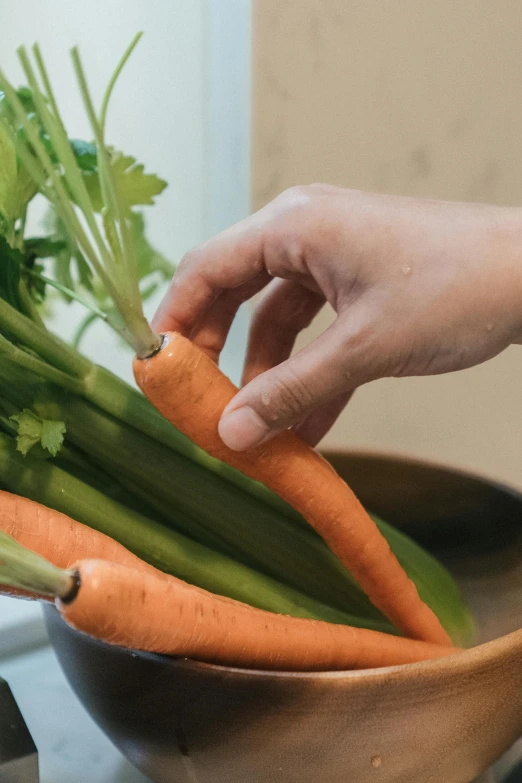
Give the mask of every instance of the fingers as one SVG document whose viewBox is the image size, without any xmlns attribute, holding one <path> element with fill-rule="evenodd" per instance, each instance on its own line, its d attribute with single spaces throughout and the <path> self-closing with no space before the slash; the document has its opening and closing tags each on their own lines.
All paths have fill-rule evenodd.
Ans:
<svg viewBox="0 0 522 783">
<path fill-rule="evenodd" d="M 251 281 L 264 271 L 262 233 L 257 229 L 253 216 L 187 253 L 177 270 L 152 322 L 153 327 L 157 332 L 177 331 L 187 336 L 197 327 L 222 292 L 229 289 L 233 289 Z"/>
<path fill-rule="evenodd" d="M 294 433 L 311 446 L 316 446 L 331 428 L 352 397 L 355 392 L 349 391 L 335 398 L 318 409 L 306 416 L 304 420 L 294 427 Z"/>
<path fill-rule="evenodd" d="M 340 316 L 324 333 L 305 348 L 289 359 L 256 377 L 242 389 L 225 409 L 219 425 L 220 436 L 228 447 L 239 452 L 249 449 L 303 420 L 310 413 L 380 374 L 378 362 L 370 360 L 368 342 L 371 338 L 371 329 L 364 326 L 367 316 L 364 305 L 351 308 L 348 318 Z"/>
<path fill-rule="evenodd" d="M 324 304 L 325 298 L 321 293 L 305 288 L 296 281 L 277 280 L 272 282 L 266 294 L 253 315 L 249 335 L 249 340 L 242 385 L 246 385 L 258 375 L 285 361 L 290 355 L 299 333 L 308 326 Z"/>
<path fill-rule="evenodd" d="M 267 273 L 261 272 L 251 281 L 239 287 L 223 291 L 215 300 L 206 313 L 198 326 L 194 328 L 190 335 L 191 340 L 201 348 L 214 362 L 218 363 L 220 354 L 224 346 L 233 321 L 241 304 L 248 300 L 268 284 L 272 278 Z"/>
<path fill-rule="evenodd" d="M 282 194 L 257 212 L 208 241 L 188 252 L 180 264 L 152 322 L 153 327 L 157 332 L 178 331 L 187 336 L 202 322 L 213 304 L 223 291 L 234 289 L 252 281 L 262 272 L 273 277 L 290 278 L 308 274 L 302 263 L 302 244 L 310 231 L 313 235 L 315 223 L 312 192 L 306 188 L 292 188 Z M 222 309 L 223 319 L 225 310 L 234 306 L 229 298 Z"/>
</svg>

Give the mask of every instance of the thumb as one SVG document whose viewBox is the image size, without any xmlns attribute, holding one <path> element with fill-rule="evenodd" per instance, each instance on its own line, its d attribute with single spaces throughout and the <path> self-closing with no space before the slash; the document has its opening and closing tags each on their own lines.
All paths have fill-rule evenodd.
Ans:
<svg viewBox="0 0 522 783">
<path fill-rule="evenodd" d="M 259 375 L 239 391 L 223 412 L 219 425 L 219 433 L 226 446 L 235 451 L 243 451 L 254 447 L 301 421 L 312 411 L 369 380 L 367 357 L 369 353 L 363 344 L 365 340 L 358 339 L 357 334 L 347 335 L 345 319 L 339 318 L 319 337 L 295 355 L 278 366 Z"/>
</svg>

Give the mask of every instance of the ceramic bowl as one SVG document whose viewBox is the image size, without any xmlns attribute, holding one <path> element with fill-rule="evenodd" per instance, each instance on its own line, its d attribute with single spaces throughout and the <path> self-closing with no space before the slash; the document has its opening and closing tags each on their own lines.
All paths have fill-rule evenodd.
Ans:
<svg viewBox="0 0 522 783">
<path fill-rule="evenodd" d="M 52 607 L 45 610 L 51 640 L 67 677 L 85 707 L 127 758 L 157 783 L 469 783 L 484 771 L 522 734 L 522 630 L 522 511 L 522 496 L 508 488 L 465 473 L 398 457 L 350 453 L 331 453 L 326 455 L 369 508 L 405 530 L 444 561 L 461 585 L 476 617 L 480 636 L 478 646 L 447 658 L 406 666 L 354 672 L 296 674 L 240 670 L 130 651 L 99 643 L 67 627 Z"/>
</svg>

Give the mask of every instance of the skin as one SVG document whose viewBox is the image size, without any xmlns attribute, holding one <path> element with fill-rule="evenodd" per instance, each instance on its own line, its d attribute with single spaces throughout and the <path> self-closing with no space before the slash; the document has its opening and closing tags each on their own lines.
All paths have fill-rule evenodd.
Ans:
<svg viewBox="0 0 522 783">
<path fill-rule="evenodd" d="M 217 362 L 239 305 L 266 288 L 266 293 L 253 314 L 241 390 L 223 412 L 219 427 L 220 436 L 229 448 L 244 451 L 290 427 L 313 446 L 329 430 L 357 387 L 379 378 L 440 374 L 467 368 L 492 358 L 513 343 L 522 342 L 522 220 L 519 208 L 446 202 L 374 194 L 323 185 L 291 188 L 252 216 L 190 251 L 184 258 L 152 323 L 157 331 L 178 331 L 191 338 Z M 311 343 L 291 357 L 296 338 L 328 301 L 337 315 L 332 325 Z"/>
</svg>

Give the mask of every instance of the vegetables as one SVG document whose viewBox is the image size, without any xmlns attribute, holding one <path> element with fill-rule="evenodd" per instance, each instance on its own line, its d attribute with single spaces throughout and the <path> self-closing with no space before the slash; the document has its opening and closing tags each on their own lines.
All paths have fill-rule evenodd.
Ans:
<svg viewBox="0 0 522 783">
<path fill-rule="evenodd" d="M 133 649 L 187 656 L 199 660 L 236 666 L 298 671 L 328 670 L 388 666 L 442 657 L 456 652 L 455 648 L 398 638 L 377 632 L 307 620 L 302 620 L 260 611 L 244 604 L 210 594 L 171 577 L 162 580 L 152 573 L 136 571 L 121 564 L 102 560 L 81 560 L 69 571 L 50 569 L 47 563 L 18 548 L 1 536 L 0 541 L 0 558 L 4 559 L 4 578 L 17 586 L 27 587 L 31 581 L 28 575 L 34 571 L 38 588 L 57 596 L 56 604 L 64 619 L 75 628 L 110 643 Z M 16 572 L 8 566 L 15 559 L 17 566 L 26 553 L 28 563 L 21 582 L 17 582 Z"/>
<path fill-rule="evenodd" d="M 15 452 L 6 436 L 0 435 L 0 474 L 8 487 L 31 499 L 39 498 L 43 504 L 56 509 L 113 538 L 134 554 L 143 554 L 145 560 L 158 569 L 216 593 L 230 596 L 266 610 L 303 617 L 387 630 L 379 621 L 351 615 L 334 609 L 280 583 L 167 528 L 94 489 L 48 461 L 43 462 L 30 457 L 24 458 Z M 55 550 L 60 546 L 58 536 L 60 530 L 48 530 L 49 548 Z M 24 525 L 29 526 L 30 517 L 26 517 Z"/>
<path fill-rule="evenodd" d="M 7 398 L 19 408 L 31 406 L 41 418 L 64 420 L 68 429 L 65 438 L 67 453 L 63 447 L 56 458 L 61 470 L 31 458 L 32 453 L 18 461 L 8 439 L 2 446 L 4 457 L 0 454 L 0 482 L 9 489 L 56 508 L 93 527 L 111 522 L 113 512 L 107 502 L 107 494 L 134 508 L 141 507 L 147 517 L 177 527 L 177 492 L 183 484 L 187 501 L 200 509 L 203 500 L 214 514 L 209 530 L 216 531 L 220 517 L 227 516 L 230 530 L 241 529 L 245 540 L 252 536 L 259 552 L 268 559 L 273 555 L 282 558 L 276 579 L 283 583 L 295 558 L 303 559 L 303 573 L 320 574 L 329 597 L 322 604 L 342 599 L 342 607 L 354 625 L 365 624 L 372 617 L 382 629 L 391 630 L 341 568 L 346 585 L 342 593 L 333 580 L 340 571 L 320 570 L 318 545 L 328 554 L 324 545 L 308 525 L 285 504 L 262 487 L 205 454 L 164 420 L 140 394 L 106 371 L 98 368 L 47 332 L 43 331 L 0 299 L 0 330 L 8 331 L 21 347 L 27 347 L 31 355 L 20 349 L 14 356 L 15 361 L 0 359 L 0 398 Z M 403 559 L 409 571 L 418 561 L 423 563 L 414 576 L 423 596 L 443 618 L 456 644 L 468 644 L 472 638 L 472 622 L 458 590 L 446 571 L 415 544 L 388 526 L 383 528 L 399 556 L 409 543 L 409 551 Z M 296 538 L 292 551 L 281 552 L 278 542 L 278 524 L 286 526 L 291 521 L 313 538 L 313 548 L 306 554 L 302 537 Z M 168 516 L 158 515 L 149 502 L 157 496 L 156 482 L 157 478 L 167 490 L 172 485 Z M 129 548 L 127 537 L 133 535 L 134 517 L 127 517 L 125 523 L 105 531 Z M 254 579 L 249 599 L 230 591 L 238 582 L 232 578 L 219 582 L 222 593 L 254 602 L 257 589 Z M 134 539 L 133 551 L 144 559 L 151 559 L 144 527 L 143 534 Z M 173 573 L 192 582 L 202 577 L 201 571 L 191 574 L 190 562 L 186 571 Z M 93 413 L 111 412 L 111 417 L 94 416 L 79 402 L 86 397 L 94 407 Z M 26 359 L 41 358 L 37 374 L 25 369 Z M 129 494 L 125 477 L 130 466 L 128 454 L 132 454 L 132 490 Z M 97 500 L 86 502 L 90 496 L 85 481 L 100 490 Z M 65 494 L 60 485 L 69 487 L 70 472 L 81 480 Z M 135 439 L 137 427 L 154 435 L 154 439 Z M 82 470 L 70 461 L 72 445 L 76 457 L 82 456 Z M 265 505 L 270 509 L 281 508 L 285 515 L 265 515 Z M 64 385 L 64 392 L 44 381 L 48 377 Z M 198 537 L 195 527 L 198 520 L 189 514 L 193 526 L 189 536 Z M 142 494 L 138 500 L 136 476 L 141 476 Z M 109 450 L 112 456 L 108 475 L 106 455 Z M 171 483 L 163 480 L 164 471 L 172 477 Z M 169 449 L 160 449 L 158 441 L 169 444 Z M 160 469 L 149 469 L 157 458 Z M 246 561 L 236 550 L 235 560 Z M 302 583 L 300 593 L 310 591 Z"/>
<path fill-rule="evenodd" d="M 143 570 L 154 574 L 161 579 L 166 578 L 165 574 L 150 566 L 108 536 L 79 523 L 59 512 L 48 508 L 26 498 L 0 490 L 0 530 L 23 546 L 48 560 L 56 567 L 66 569 L 76 560 L 87 558 L 97 558 L 120 563 L 136 570 Z"/>
<path fill-rule="evenodd" d="M 44 420 L 37 416 L 30 410 L 25 407 L 19 414 L 13 415 L 9 418 L 17 424 L 17 449 L 25 456 L 36 444 L 41 444 L 42 448 L 47 450 L 52 456 L 56 456 L 62 445 L 65 431 L 65 424 L 61 421 Z"/>
<path fill-rule="evenodd" d="M 327 463 L 314 451 L 290 432 L 283 433 L 252 451 L 242 454 L 229 450 L 219 438 L 218 424 L 221 413 L 237 390 L 205 353 L 180 334 L 167 334 L 160 350 L 147 359 L 135 359 L 133 367 L 137 382 L 148 398 L 165 417 L 212 456 L 221 459 L 252 478 L 263 482 L 297 510 L 323 538 L 365 591 L 370 599 L 397 628 L 412 637 L 437 644 L 450 644 L 451 640 L 432 611 L 420 599 L 413 583 L 409 579 L 373 522 L 347 486 Z"/>
<path fill-rule="evenodd" d="M 19 408 L 31 406 L 41 418 L 63 420 L 66 424 L 65 444 L 89 459 L 89 467 L 102 466 L 105 484 L 100 485 L 91 477 L 86 479 L 106 495 L 133 484 L 128 502 L 135 508 L 139 502 L 135 495 L 140 484 L 145 515 L 177 527 L 180 517 L 179 499 L 184 498 L 184 514 L 190 526 L 181 529 L 204 543 L 199 522 L 205 509 L 207 514 L 204 530 L 223 536 L 225 522 L 229 531 L 227 542 L 235 545 L 233 558 L 251 566 L 251 561 L 237 545 L 249 541 L 266 564 L 272 561 L 270 573 L 280 582 L 288 582 L 288 576 L 298 563 L 302 562 L 300 582 L 293 582 L 300 592 L 311 593 L 314 584 L 324 591 L 313 595 L 324 604 L 333 604 L 351 616 L 354 624 L 364 624 L 372 617 L 383 629 L 392 630 L 303 519 L 263 487 L 207 455 L 165 421 L 140 394 L 34 325 L 0 299 L 0 324 L 34 355 L 46 360 L 36 374 L 25 369 L 27 354 L 23 351 L 16 352 L 16 361 L 0 361 L 0 397 L 6 397 Z M 455 585 L 443 567 L 411 541 L 388 526 L 382 526 L 398 556 L 409 547 L 403 561 L 426 601 L 443 618 L 445 626 L 457 644 L 467 644 L 472 640 L 473 628 L 470 616 Z M 37 462 L 31 487 L 34 499 L 59 509 L 88 524 L 93 524 L 91 509 L 85 518 L 85 504 L 81 508 L 57 506 L 64 500 L 59 491 L 50 496 L 46 492 L 47 470 Z M 26 484 L 18 477 L 9 477 L 8 489 L 27 495 Z M 62 449 L 57 458 L 61 469 L 77 473 Z M 146 560 L 151 556 L 139 538 L 134 551 Z M 282 550 L 279 539 L 284 532 L 293 543 L 291 550 Z M 41 380 L 47 375 L 64 386 L 65 393 Z M 164 513 L 158 514 L 160 491 L 165 492 Z M 74 498 L 79 504 L 86 491 L 81 483 Z M 221 582 L 223 594 L 237 597 L 226 583 Z M 154 434 L 154 439 L 138 436 L 136 429 Z M 131 536 L 132 523 L 130 519 L 124 531 Z M 293 526 L 300 527 L 292 540 Z M 187 513 L 191 505 L 198 515 Z M 93 407 L 81 403 L 86 397 Z M 112 531 L 110 535 L 117 538 L 121 533 Z M 183 578 L 194 581 L 189 575 L 185 571 Z M 0 461 L 0 482 L 4 480 Z M 55 375 L 59 368 L 67 374 Z M 5 471 L 13 458 L 7 458 Z M 170 446 L 162 449 L 158 441 Z M 113 416 L 100 415 L 109 410 Z M 85 482 L 85 472 L 78 476 Z"/>
<path fill-rule="evenodd" d="M 149 563 L 209 589 L 273 610 L 393 630 L 299 513 L 265 487 L 205 453 L 158 415 L 144 398 L 107 372 L 96 367 L 45 329 L 36 306 L 53 286 L 65 297 L 87 303 L 92 318 L 101 317 L 134 347 L 138 355 L 146 357 L 160 346 L 160 338 L 150 330 L 141 307 L 145 281 L 153 274 L 168 276 L 170 266 L 145 240 L 141 216 L 133 206 L 151 202 L 165 184 L 105 143 L 105 123 L 110 95 L 131 45 L 112 78 L 97 117 L 77 50 L 72 54 L 95 142 L 69 141 L 40 51 L 34 47 L 35 68 L 24 50 L 20 53 L 30 90 L 16 92 L 0 74 L 6 127 L 20 166 L 53 207 L 52 236 L 26 239 L 24 219 L 16 218 L 6 239 L 7 275 L 0 282 L 0 406 L 5 436 L 0 437 L 0 482 L 9 488 L 67 512 L 84 523 L 103 529 Z M 417 569 L 416 580 L 423 597 L 441 616 L 456 642 L 469 641 L 469 615 L 450 577 L 431 559 L 425 569 Z M 33 261 L 49 257 L 55 261 L 53 277 Z M 399 535 L 382 526 L 400 554 L 406 545 Z M 412 571 L 413 552 L 400 560 Z M 13 435 L 26 458 L 14 453 Z M 420 602 L 413 587 L 408 587 L 415 603 Z"/>
</svg>

